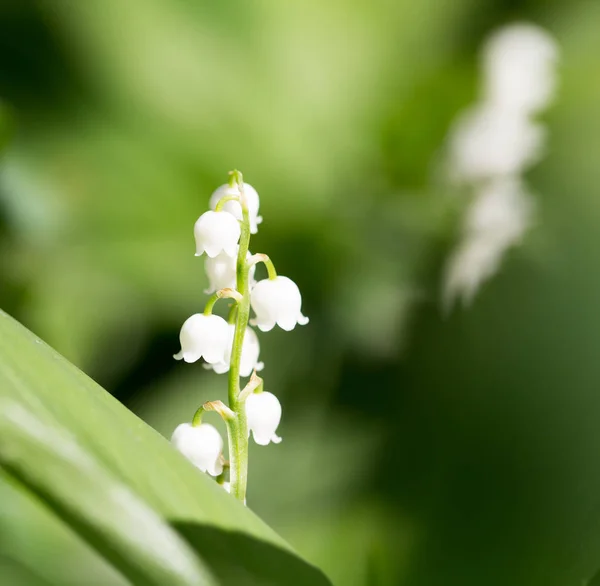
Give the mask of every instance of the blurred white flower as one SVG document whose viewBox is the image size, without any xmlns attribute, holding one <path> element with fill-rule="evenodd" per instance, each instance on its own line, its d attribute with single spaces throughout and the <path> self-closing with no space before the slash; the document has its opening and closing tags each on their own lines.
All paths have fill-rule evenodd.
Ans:
<svg viewBox="0 0 600 586">
<path fill-rule="evenodd" d="M 249 184 L 244 182 L 244 191 L 247 203 L 250 223 L 250 230 L 252 234 L 257 233 L 258 227 L 256 226 L 262 222 L 262 217 L 258 216 L 260 202 L 258 192 Z M 239 196 L 240 192 L 237 184 L 232 187 L 227 184 L 225 184 L 216 189 L 210 197 L 209 207 L 214 210 L 217 204 L 223 197 L 230 196 Z M 222 210 L 228 212 L 238 220 L 242 220 L 242 213 L 241 206 L 238 202 L 232 201 L 228 201 L 223 205 Z"/>
<path fill-rule="evenodd" d="M 241 229 L 238 221 L 230 214 L 224 211 L 217 212 L 213 211 L 209 211 L 204 213 L 199 217 L 194 226 L 194 233 L 196 244 L 196 257 L 206 252 L 207 256 L 213 258 L 223 252 L 231 257 L 235 256 L 238 248 L 238 243 L 241 233 Z"/>
<path fill-rule="evenodd" d="M 484 74 L 483 87 L 484 100 L 502 109 L 511 109 L 527 115 L 532 115 L 545 108 L 552 100 L 556 87 L 556 79 L 555 70 L 559 52 L 556 41 L 543 29 L 532 24 L 520 23 L 502 28 L 491 36 L 485 45 L 482 57 Z"/>
<path fill-rule="evenodd" d="M 223 252 L 212 258 L 207 256 L 205 260 L 205 271 L 209 281 L 209 288 L 203 292 L 210 294 L 216 291 L 227 288 L 236 289 L 236 279 L 237 249 L 235 255 L 231 256 Z M 248 276 L 249 282 L 251 288 L 255 283 L 254 275 L 255 275 L 256 266 L 252 265 L 249 270 Z M 247 260 L 251 256 L 250 252 L 247 252 Z"/>
<path fill-rule="evenodd" d="M 219 476 L 223 470 L 223 460 L 222 456 L 223 446 L 223 440 L 220 434 L 215 427 L 207 423 L 203 423 L 197 426 L 193 426 L 188 423 L 183 423 L 178 426 L 172 434 L 171 441 L 177 450 L 179 451 L 203 472 L 207 472 L 213 476 Z"/>
<path fill-rule="evenodd" d="M 180 332 L 181 351 L 173 357 L 176 359 L 191 363 L 203 358 L 209 364 L 223 363 L 226 355 L 230 350 L 231 340 L 229 326 L 223 318 L 213 315 L 194 314 L 184 322 Z"/>
<path fill-rule="evenodd" d="M 248 433 L 252 432 L 253 438 L 256 443 L 260 445 L 267 445 L 271 442 L 276 443 L 281 443 L 281 438 L 275 433 L 281 419 L 282 411 L 281 405 L 276 396 L 268 392 L 253 393 L 247 398 L 245 407 L 247 416 L 248 426 Z"/>
<path fill-rule="evenodd" d="M 451 179 L 473 188 L 474 200 L 466 212 L 462 239 L 450 257 L 446 269 L 443 296 L 446 307 L 450 306 L 455 298 L 461 297 L 465 303 L 470 302 L 483 282 L 497 272 L 506 250 L 519 243 L 533 219 L 535 203 L 522 184 L 521 175 L 540 159 L 546 138 L 546 129 L 534 120 L 533 116 L 548 105 L 554 94 L 556 85 L 555 70 L 559 47 L 548 33 L 535 25 L 515 24 L 504 28 L 493 34 L 486 44 L 482 56 L 483 73 L 482 100 L 460 117 L 450 133 L 448 161 Z"/>
<path fill-rule="evenodd" d="M 532 222 L 535 210 L 534 201 L 526 192 L 521 182 L 515 178 L 499 178 L 481 188 L 467 214 L 463 230 L 463 237 L 459 245 L 452 254 L 447 265 L 444 286 L 444 298 L 446 306 L 450 305 L 456 297 L 461 297 L 465 304 L 471 302 L 480 285 L 487 279 L 497 272 L 504 254 L 511 247 L 519 243 Z"/>
<path fill-rule="evenodd" d="M 301 313 L 302 298 L 298 286 L 289 278 L 282 276 L 278 276 L 274 279 L 265 279 L 258 282 L 251 292 L 251 305 L 257 316 L 250 323 L 257 326 L 262 331 L 270 331 L 276 324 L 286 331 L 293 330 L 296 324 L 303 325 L 308 323 L 309 319 Z"/>
<path fill-rule="evenodd" d="M 465 112 L 458 120 L 450 133 L 450 167 L 452 178 L 456 181 L 466 183 L 480 181 L 490 177 L 518 174 L 539 159 L 545 138 L 545 128 L 523 115 L 495 107 L 489 104 L 481 104 Z"/>
<path fill-rule="evenodd" d="M 260 350 L 259 340 L 253 329 L 247 326 L 244 337 L 240 365 L 240 376 L 246 377 L 250 376 L 255 369 L 259 371 L 264 368 L 264 364 L 258 361 Z M 220 374 L 228 372 L 230 367 L 231 353 L 235 328 L 235 324 L 228 324 L 229 330 L 229 341 L 224 361 L 212 364 L 206 364 L 206 368 L 211 369 Z"/>
</svg>

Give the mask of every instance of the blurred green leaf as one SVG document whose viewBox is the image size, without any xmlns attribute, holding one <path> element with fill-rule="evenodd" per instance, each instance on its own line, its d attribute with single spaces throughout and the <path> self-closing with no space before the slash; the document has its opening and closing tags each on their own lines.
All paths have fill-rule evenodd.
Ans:
<svg viewBox="0 0 600 586">
<path fill-rule="evenodd" d="M 0 311 L 0 466 L 12 488 L 37 498 L 101 557 L 109 562 L 133 583 L 142 585 L 265 584 L 325 585 L 329 582 L 321 573 L 298 558 L 284 541 L 214 482 L 196 470 L 162 438 L 87 377 L 4 313 Z M 35 558 L 22 551 L 10 570 L 40 575 Z"/>
</svg>

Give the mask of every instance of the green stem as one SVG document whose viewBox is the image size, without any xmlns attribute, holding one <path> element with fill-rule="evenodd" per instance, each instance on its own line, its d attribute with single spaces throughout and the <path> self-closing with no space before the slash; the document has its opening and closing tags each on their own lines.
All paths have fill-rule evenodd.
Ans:
<svg viewBox="0 0 600 586">
<path fill-rule="evenodd" d="M 216 301 L 222 298 L 229 298 L 234 299 L 238 304 L 242 299 L 242 295 L 233 289 L 226 288 L 218 291 L 213 294 L 208 300 L 205 306 L 204 313 L 205 316 L 209 316 L 212 315 L 212 311 Z"/>
<path fill-rule="evenodd" d="M 277 273 L 274 265 L 269 256 L 265 254 L 260 253 L 254 255 L 250 258 L 248 264 L 248 268 L 262 261 L 265 265 L 267 270 L 269 280 L 273 280 L 277 277 Z"/>
<path fill-rule="evenodd" d="M 248 461 L 248 428 L 244 402 L 239 400 L 240 386 L 240 366 L 243 342 L 249 318 L 250 306 L 248 267 L 246 260 L 250 238 L 250 224 L 247 203 L 243 189 L 243 180 L 240 172 L 235 172 L 238 185 L 241 193 L 240 202 L 242 209 L 241 234 L 237 262 L 237 282 L 236 287 L 242 298 L 237 304 L 237 311 L 228 382 L 228 397 L 230 409 L 236 414 L 236 418 L 228 424 L 231 494 L 241 501 L 245 501 L 246 496 Z"/>
<path fill-rule="evenodd" d="M 203 413 L 204 415 L 205 410 L 203 406 L 199 407 L 201 408 L 198 408 L 193 417 L 192 422 L 192 426 L 195 427 L 199 426 L 201 424 Z"/>
<path fill-rule="evenodd" d="M 239 202 L 239 196 L 235 195 L 228 195 L 230 196 L 225 196 L 219 200 L 215 207 L 215 211 L 217 212 L 222 211 L 224 204 L 230 201 L 234 201 Z"/>
</svg>

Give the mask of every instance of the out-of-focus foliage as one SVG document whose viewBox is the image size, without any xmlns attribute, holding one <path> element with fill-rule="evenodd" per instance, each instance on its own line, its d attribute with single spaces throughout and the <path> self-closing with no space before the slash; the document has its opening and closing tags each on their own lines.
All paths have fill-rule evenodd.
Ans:
<svg viewBox="0 0 600 586">
<path fill-rule="evenodd" d="M 299 283 L 311 321 L 307 328 L 261 336 L 267 390 L 277 393 L 284 407 L 281 446 L 251 451 L 250 506 L 340 584 L 579 586 L 600 568 L 600 372 L 596 355 L 600 344 L 598 260 L 600 117 L 600 6 L 587 0 L 454 1 L 215 2 L 183 0 L 43 0 L 6 3 L 0 9 L 0 135 L 4 149 L 0 171 L 0 303 L 166 435 L 205 399 L 225 398 L 225 381 L 212 373 L 172 362 L 180 323 L 201 307 L 205 281 L 200 260 L 193 258 L 192 224 L 230 168 L 238 167 L 261 194 L 263 221 L 252 251 L 268 250 L 279 269 Z M 527 177 L 539 208 L 538 223 L 520 249 L 511 252 L 498 277 L 484 286 L 471 307 L 442 317 L 439 304 L 441 269 L 456 233 L 462 206 L 435 177 L 446 134 L 457 114 L 475 98 L 478 47 L 490 31 L 518 18 L 545 26 L 561 45 L 560 92 L 547 120 L 550 141 L 546 158 Z"/>
<path fill-rule="evenodd" d="M 283 540 L 206 475 L 200 474 L 167 442 L 96 384 L 4 313 L 0 311 L 0 490 L 4 498 L 2 510 L 3 529 L 11 531 L 10 540 L 3 531 L 2 554 L 17 568 L 57 585 L 95 583 L 107 586 L 123 584 L 124 577 L 139 586 L 229 586 L 280 583 L 301 586 L 326 586 L 330 582 L 316 569 L 298 559 Z M 40 533 L 50 541 L 52 549 L 67 563 L 68 571 L 28 542 L 30 532 L 34 543 L 40 544 Z M 11 586 L 28 586 L 29 579 L 12 579 Z"/>
</svg>

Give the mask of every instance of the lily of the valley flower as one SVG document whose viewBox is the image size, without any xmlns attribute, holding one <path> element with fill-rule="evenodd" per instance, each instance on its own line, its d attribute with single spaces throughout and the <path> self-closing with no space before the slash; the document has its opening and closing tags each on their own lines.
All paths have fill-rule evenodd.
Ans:
<svg viewBox="0 0 600 586">
<path fill-rule="evenodd" d="M 451 162 L 452 174 L 457 181 L 466 183 L 482 181 L 490 177 L 506 176 L 519 174 L 539 158 L 543 148 L 545 134 L 542 126 L 519 113 L 512 115 L 509 111 L 500 109 L 493 105 L 485 104 L 472 108 L 460 117 L 450 136 Z"/>
<path fill-rule="evenodd" d="M 223 318 L 213 315 L 194 314 L 184 322 L 180 332 L 181 351 L 173 358 L 190 363 L 194 362 L 201 358 L 210 364 L 222 363 L 225 359 L 226 353 L 231 351 L 231 341 L 229 325 Z"/>
<path fill-rule="evenodd" d="M 239 223 L 231 214 L 224 211 L 209 211 L 202 214 L 195 223 L 194 229 L 194 233 L 196 244 L 196 256 L 199 256 L 205 252 L 207 256 L 213 258 L 223 252 L 232 257 L 236 256 L 238 242 L 241 234 L 241 229 Z"/>
<path fill-rule="evenodd" d="M 177 450 L 179 451 L 203 472 L 207 472 L 213 476 L 219 476 L 223 471 L 223 459 L 222 455 L 223 445 L 223 440 L 220 434 L 215 427 L 207 423 L 203 423 L 197 426 L 193 426 L 188 423 L 183 423 L 178 426 L 172 434 L 171 441 Z"/>
<path fill-rule="evenodd" d="M 251 306 L 257 315 L 250 323 L 256 325 L 262 332 L 270 331 L 276 324 L 286 331 L 291 331 L 297 324 L 304 325 L 308 323 L 309 319 L 301 313 L 301 307 L 302 300 L 298 286 L 289 278 L 281 276 L 275 278 L 262 280 L 257 283 L 251 293 Z"/>
<path fill-rule="evenodd" d="M 259 371 L 263 369 L 264 364 L 258 361 L 260 350 L 259 340 L 256 334 L 252 328 L 247 327 L 244 337 L 240 365 L 240 376 L 247 377 L 255 370 Z M 228 343 L 224 361 L 206 366 L 214 370 L 216 373 L 221 374 L 229 371 L 231 358 L 231 353 L 235 328 L 235 324 L 229 324 L 229 343 Z"/>
<path fill-rule="evenodd" d="M 258 216 L 260 203 L 257 191 L 249 183 L 244 183 L 244 193 L 246 198 L 248 209 L 250 225 L 250 230 L 252 234 L 257 233 L 258 227 L 256 226 L 262 222 L 262 217 Z M 225 184 L 216 189 L 211 196 L 209 205 L 213 210 L 221 199 L 227 196 L 239 196 L 240 192 L 237 184 L 232 187 L 228 184 Z M 223 211 L 230 213 L 238 220 L 242 220 L 242 212 L 240 203 L 233 201 L 228 201 L 223 204 Z"/>
<path fill-rule="evenodd" d="M 281 405 L 276 396 L 268 392 L 253 393 L 247 398 L 245 406 L 246 410 L 249 434 L 252 433 L 255 442 L 260 445 L 267 445 L 271 442 L 276 443 L 281 443 L 281 438 L 275 433 L 281 419 L 282 411 Z"/>
<path fill-rule="evenodd" d="M 555 92 L 557 80 L 555 70 L 559 55 L 559 50 L 556 42 L 549 33 L 535 25 L 522 23 L 504 27 L 492 35 L 487 42 L 483 53 L 484 95 L 485 99 L 503 109 L 511 109 L 526 115 L 534 115 L 548 106 Z"/>
<path fill-rule="evenodd" d="M 231 256 L 223 252 L 214 257 L 207 257 L 205 261 L 205 271 L 209 280 L 209 288 L 204 291 L 209 294 L 222 289 L 229 288 L 236 289 L 236 279 L 237 249 L 235 256 Z M 249 282 L 251 288 L 255 282 L 254 277 L 255 269 L 255 265 L 250 267 L 248 276 Z M 251 256 L 248 252 L 247 259 Z"/>
</svg>

